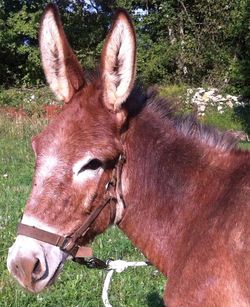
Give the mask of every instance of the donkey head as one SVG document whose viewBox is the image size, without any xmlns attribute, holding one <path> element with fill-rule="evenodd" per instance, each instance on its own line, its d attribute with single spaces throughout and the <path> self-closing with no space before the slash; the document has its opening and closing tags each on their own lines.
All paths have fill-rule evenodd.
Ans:
<svg viewBox="0 0 250 307">
<path fill-rule="evenodd" d="M 112 171 L 122 150 L 120 139 L 120 131 L 126 119 L 126 113 L 122 105 L 127 98 L 133 86 L 135 75 L 135 33 L 130 19 L 124 10 L 118 10 L 104 46 L 101 58 L 100 75 L 92 81 L 87 80 L 67 40 L 61 24 L 57 8 L 52 5 L 48 5 L 41 20 L 40 33 L 40 47 L 43 66 L 47 80 L 51 89 L 57 97 L 65 102 L 64 110 L 50 123 L 46 129 L 32 140 L 32 145 L 36 158 L 36 164 L 32 190 L 23 215 L 22 223 L 65 236 L 70 235 L 83 224 L 98 203 L 94 200 L 103 196 L 104 186 L 110 181 Z M 41 241 L 18 234 L 15 242 L 9 251 L 8 260 L 8 269 L 23 287 L 33 292 L 39 292 L 52 283 L 69 255 L 57 247 Z M 91 226 L 84 239 L 86 243 L 102 232 L 114 221 L 116 213 L 115 206 L 111 202 L 100 214 Z"/>
</svg>

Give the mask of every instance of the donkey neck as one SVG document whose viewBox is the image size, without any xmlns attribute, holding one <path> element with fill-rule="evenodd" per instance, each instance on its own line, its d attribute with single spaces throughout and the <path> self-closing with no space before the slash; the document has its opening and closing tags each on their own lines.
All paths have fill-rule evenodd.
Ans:
<svg viewBox="0 0 250 307">
<path fill-rule="evenodd" d="M 211 167 L 212 163 L 210 149 L 206 150 L 204 144 L 199 145 L 196 141 L 178 133 L 171 120 L 159 119 L 156 114 L 145 109 L 142 113 L 135 117 L 131 122 L 125 138 L 126 163 L 123 170 L 122 183 L 126 208 L 119 227 L 156 267 L 166 275 L 170 272 L 172 267 L 176 264 L 176 259 L 193 221 L 208 210 L 213 210 L 207 205 L 212 203 L 221 189 L 220 184 L 226 175 L 228 167 L 227 163 L 221 166 L 222 172 L 218 166 Z M 207 186 L 211 191 L 205 200 L 203 197 L 203 190 Z M 224 156 L 229 153 L 220 153 Z"/>
</svg>

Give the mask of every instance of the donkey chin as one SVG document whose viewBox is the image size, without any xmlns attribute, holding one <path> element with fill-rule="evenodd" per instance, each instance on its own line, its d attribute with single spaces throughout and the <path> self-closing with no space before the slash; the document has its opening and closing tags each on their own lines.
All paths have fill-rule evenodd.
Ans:
<svg viewBox="0 0 250 307">
<path fill-rule="evenodd" d="M 40 292 L 52 284 L 53 284 L 63 267 L 68 255 L 59 249 L 59 248 L 46 243 L 41 242 L 37 240 L 19 235 L 15 242 L 9 250 L 7 262 L 7 266 L 9 271 L 25 289 L 31 292 L 36 293 Z"/>
</svg>

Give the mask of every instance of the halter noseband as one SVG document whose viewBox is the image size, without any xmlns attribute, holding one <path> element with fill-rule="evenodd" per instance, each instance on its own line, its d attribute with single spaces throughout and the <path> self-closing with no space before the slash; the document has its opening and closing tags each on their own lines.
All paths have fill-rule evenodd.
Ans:
<svg viewBox="0 0 250 307">
<path fill-rule="evenodd" d="M 85 222 L 75 232 L 68 236 L 63 236 L 50 232 L 44 230 L 36 227 L 27 225 L 20 222 L 17 229 L 17 234 L 29 237 L 52 245 L 57 246 L 63 251 L 70 255 L 74 258 L 92 257 L 92 251 L 91 247 L 83 246 L 81 242 L 83 241 L 84 237 L 90 228 L 92 224 L 97 218 L 104 208 L 112 201 L 122 199 L 121 182 L 121 174 L 123 165 L 125 162 L 125 157 L 122 155 L 120 155 L 117 164 L 113 170 L 111 179 L 104 187 L 106 194 L 104 197 L 103 202 L 92 211 Z M 115 196 L 112 195 L 111 188 L 113 187 Z"/>
</svg>

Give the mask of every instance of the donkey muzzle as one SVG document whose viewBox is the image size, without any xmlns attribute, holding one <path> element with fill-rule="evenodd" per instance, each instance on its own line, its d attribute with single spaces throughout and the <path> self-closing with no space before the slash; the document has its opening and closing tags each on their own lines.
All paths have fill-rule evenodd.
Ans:
<svg viewBox="0 0 250 307">
<path fill-rule="evenodd" d="M 51 246 L 48 244 L 38 241 L 34 239 L 21 236 L 18 236 L 15 243 L 13 245 L 9 250 L 7 262 L 7 266 L 9 271 L 13 276 L 20 284 L 22 286 L 30 292 L 37 293 L 41 291 L 48 285 L 53 283 L 67 257 L 67 255 L 57 247 Z"/>
</svg>

